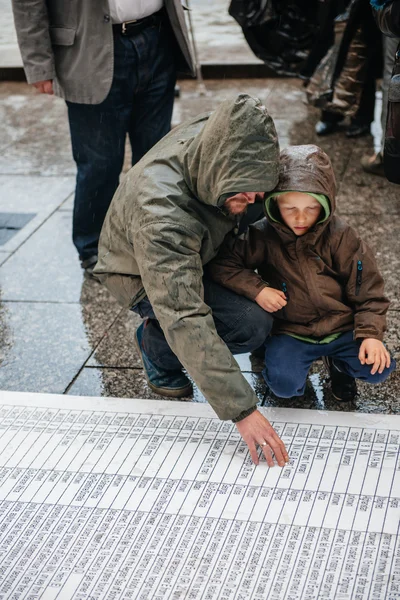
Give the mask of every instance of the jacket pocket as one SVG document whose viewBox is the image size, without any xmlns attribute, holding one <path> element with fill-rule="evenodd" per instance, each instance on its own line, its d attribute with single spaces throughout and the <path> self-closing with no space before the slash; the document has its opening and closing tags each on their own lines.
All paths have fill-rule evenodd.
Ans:
<svg viewBox="0 0 400 600">
<path fill-rule="evenodd" d="M 287 285 L 284 281 L 282 284 L 282 290 L 286 297 L 287 302 L 289 299 L 289 294 L 287 289 Z"/>
<path fill-rule="evenodd" d="M 76 35 L 76 30 L 72 28 L 50 27 L 49 32 L 50 30 L 50 36 L 52 44 L 55 45 L 69 46 L 73 45 Z"/>
<path fill-rule="evenodd" d="M 355 290 L 355 294 L 356 296 L 359 294 L 362 282 L 362 276 L 363 266 L 362 261 L 358 260 L 357 263 L 356 282 Z"/>
</svg>

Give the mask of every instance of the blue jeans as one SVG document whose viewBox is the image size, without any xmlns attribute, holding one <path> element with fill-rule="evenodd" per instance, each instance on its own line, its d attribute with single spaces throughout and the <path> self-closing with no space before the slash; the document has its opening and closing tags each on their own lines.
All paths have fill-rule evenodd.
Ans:
<svg viewBox="0 0 400 600">
<path fill-rule="evenodd" d="M 218 334 L 234 355 L 253 351 L 263 345 L 272 327 L 273 320 L 270 314 L 266 312 L 254 302 L 227 289 L 209 280 L 204 277 L 204 301 L 212 310 L 215 326 Z M 178 370 L 182 368 L 180 361 L 172 351 L 168 344 L 150 303 L 147 297 L 132 309 L 143 318 L 147 318 L 144 329 L 142 345 L 146 354 L 158 367 L 168 370 Z"/>
<path fill-rule="evenodd" d="M 271 391 L 280 398 L 287 398 L 303 395 L 309 370 L 314 361 L 324 356 L 333 358 L 335 364 L 339 369 L 352 377 L 370 383 L 382 383 L 395 368 L 396 364 L 393 358 L 389 368 L 385 368 L 382 373 L 371 374 L 372 365 L 362 365 L 358 357 L 361 340 L 354 340 L 352 330 L 342 334 L 339 338 L 327 344 L 316 344 L 304 342 L 285 334 L 271 336 L 266 342 L 264 378 Z"/>
<path fill-rule="evenodd" d="M 176 42 L 166 17 L 157 25 L 151 25 L 131 37 L 114 33 L 114 74 L 110 92 L 104 101 L 96 105 L 90 105 L 67 102 L 73 154 L 77 167 L 77 174 L 73 222 L 73 240 L 82 261 L 98 253 L 98 241 L 102 225 L 111 200 L 118 185 L 124 159 L 126 134 L 128 133 L 132 150 L 132 165 L 138 162 L 143 155 L 170 130 L 176 77 L 174 50 Z"/>
</svg>

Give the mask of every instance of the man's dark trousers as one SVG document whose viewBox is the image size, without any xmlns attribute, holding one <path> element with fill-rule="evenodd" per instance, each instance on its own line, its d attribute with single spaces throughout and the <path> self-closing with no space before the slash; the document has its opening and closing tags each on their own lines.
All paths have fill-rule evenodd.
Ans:
<svg viewBox="0 0 400 600">
<path fill-rule="evenodd" d="M 225 288 L 204 277 L 204 301 L 212 309 L 213 317 L 217 332 L 233 354 L 239 354 L 253 351 L 264 343 L 272 328 L 273 318 L 256 303 Z M 175 354 L 171 351 L 149 301 L 147 297 L 131 310 L 146 319 L 143 335 L 143 348 L 146 354 L 158 367 L 168 370 L 180 370 L 182 366 Z"/>
<path fill-rule="evenodd" d="M 73 153 L 78 169 L 73 218 L 73 240 L 82 261 L 97 255 L 98 241 L 102 225 L 111 200 L 118 185 L 123 164 L 126 136 L 128 132 L 132 149 L 132 166 L 136 163 L 142 156 L 170 130 L 176 77 L 174 51 L 176 43 L 166 16 L 159 17 L 137 33 L 133 32 L 126 36 L 114 31 L 114 75 L 110 92 L 104 101 L 96 105 L 79 104 L 67 102 Z"/>
</svg>

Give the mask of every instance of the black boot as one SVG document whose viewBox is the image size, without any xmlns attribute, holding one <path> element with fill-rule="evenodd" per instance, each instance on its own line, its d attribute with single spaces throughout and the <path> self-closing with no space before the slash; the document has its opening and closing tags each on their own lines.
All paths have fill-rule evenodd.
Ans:
<svg viewBox="0 0 400 600">
<path fill-rule="evenodd" d="M 347 138 L 353 138 L 366 136 L 371 134 L 371 131 L 370 124 L 351 123 L 347 129 L 345 134 Z"/>
<path fill-rule="evenodd" d="M 332 393 L 336 400 L 340 402 L 350 402 L 354 401 L 357 391 L 356 382 L 354 378 L 341 371 L 335 364 L 331 357 L 323 357 L 323 362 L 330 376 Z"/>
</svg>

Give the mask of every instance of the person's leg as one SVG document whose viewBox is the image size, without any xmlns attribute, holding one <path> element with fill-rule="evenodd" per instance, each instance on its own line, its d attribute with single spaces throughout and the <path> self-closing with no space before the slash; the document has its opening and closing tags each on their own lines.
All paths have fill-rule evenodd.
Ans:
<svg viewBox="0 0 400 600">
<path fill-rule="evenodd" d="M 400 39 L 398 38 L 392 38 L 385 35 L 383 36 L 384 58 L 382 88 L 382 110 L 381 117 L 382 131 L 381 152 L 383 153 L 385 134 L 388 105 L 388 94 L 396 52 Z"/>
<path fill-rule="evenodd" d="M 375 384 L 385 381 L 390 374 L 395 368 L 396 364 L 394 359 L 391 359 L 391 363 L 389 368 L 385 368 L 381 374 L 378 372 L 373 375 L 371 373 L 372 365 L 362 365 L 358 357 L 361 340 L 353 340 L 353 332 L 346 332 L 336 340 L 330 344 L 329 355 L 340 370 L 351 377 Z"/>
<path fill-rule="evenodd" d="M 372 69 L 367 66 L 367 75 L 363 87 L 360 99 L 360 103 L 357 112 L 354 117 L 351 118 L 351 123 L 346 132 L 346 137 L 360 137 L 369 134 L 371 125 L 374 119 L 375 98 L 376 90 L 376 86 L 375 77 L 372 71 Z"/>
<path fill-rule="evenodd" d="M 129 126 L 129 136 L 132 149 L 132 165 L 136 164 L 145 153 L 170 131 L 176 78 L 175 55 L 174 48 L 176 43 L 166 16 L 158 25 L 146 28 L 139 34 L 131 37 L 130 41 L 136 52 L 138 63 L 138 75 Z"/>
<path fill-rule="evenodd" d="M 268 386 L 275 395 L 282 398 L 290 398 L 294 396 L 300 396 L 304 394 L 307 376 L 313 362 L 320 357 L 320 349 L 319 345 L 301 341 L 288 335 L 274 335 L 268 338 L 265 345 L 265 367 L 263 374 L 265 380 Z"/>
<path fill-rule="evenodd" d="M 382 102 L 381 117 L 382 135 L 380 148 L 372 155 L 364 155 L 361 160 L 361 165 L 364 171 L 366 172 L 384 177 L 383 158 L 383 154 L 388 104 L 388 91 L 392 73 L 396 50 L 400 40 L 397 38 L 390 38 L 384 35 L 383 36 L 384 62 L 383 67 L 382 92 Z"/>
<path fill-rule="evenodd" d="M 191 395 L 193 391 L 192 384 L 183 372 L 181 363 L 169 347 L 158 321 L 155 316 L 152 306 L 147 297 L 146 297 L 131 310 L 140 315 L 144 320 L 142 324 L 138 327 L 135 333 L 135 344 L 144 369 L 144 374 L 151 389 L 158 394 L 169 397 L 179 398 Z"/>
<path fill-rule="evenodd" d="M 271 330 L 273 321 L 272 316 L 254 302 L 227 289 L 204 277 L 204 301 L 212 310 L 213 317 L 217 332 L 233 354 L 246 353 L 260 347 L 265 341 Z M 143 318 L 147 319 L 144 326 L 142 338 L 142 346 L 148 356 L 155 364 L 168 370 L 177 370 L 182 368 L 181 363 L 169 347 L 159 323 L 156 318 L 150 303 L 146 297 L 133 310 Z"/>
<path fill-rule="evenodd" d="M 266 340 L 271 330 L 273 322 L 273 317 L 256 303 L 223 287 L 205 277 L 203 281 L 204 285 L 204 299 L 207 305 L 212 309 L 213 317 L 217 332 L 233 354 L 238 354 L 250 352 L 260 347 Z"/>
<path fill-rule="evenodd" d="M 135 78 L 135 58 L 122 36 L 116 35 L 114 39 L 114 75 L 110 92 L 104 101 L 97 105 L 90 105 L 67 102 L 73 154 L 77 167 L 77 174 L 73 222 L 73 241 L 83 262 L 97 254 L 98 240 L 105 215 L 118 184 L 124 156 L 125 139 L 130 117 L 130 89 Z"/>
<path fill-rule="evenodd" d="M 182 370 L 182 366 L 179 360 L 170 348 L 163 332 L 155 315 L 150 302 L 146 297 L 131 310 L 138 314 L 144 319 L 144 323 L 139 327 L 142 327 L 141 341 L 141 345 L 146 354 L 155 365 L 168 371 L 173 371 Z"/>
</svg>

